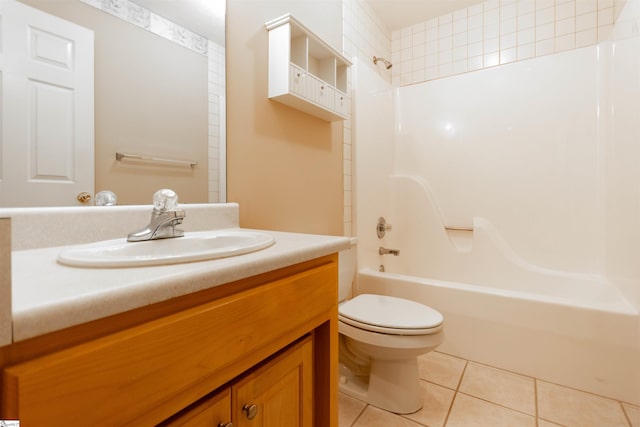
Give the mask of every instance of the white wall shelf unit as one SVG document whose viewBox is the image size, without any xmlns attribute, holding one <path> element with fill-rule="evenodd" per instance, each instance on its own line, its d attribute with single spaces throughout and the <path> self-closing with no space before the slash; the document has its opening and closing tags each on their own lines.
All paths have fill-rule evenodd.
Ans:
<svg viewBox="0 0 640 427">
<path fill-rule="evenodd" d="M 307 28 L 289 13 L 265 24 L 269 34 L 268 98 L 328 121 L 346 120 L 349 106 L 347 92 L 347 72 L 351 62 Z"/>
</svg>

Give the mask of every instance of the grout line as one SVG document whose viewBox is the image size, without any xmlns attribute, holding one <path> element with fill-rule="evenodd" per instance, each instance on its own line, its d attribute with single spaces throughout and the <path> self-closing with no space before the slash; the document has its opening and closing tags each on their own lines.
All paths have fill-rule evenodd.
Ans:
<svg viewBox="0 0 640 427">
<path fill-rule="evenodd" d="M 458 393 L 457 391 L 455 392 L 448 409 L 447 414 L 444 421 L 443 426 L 444 427 L 446 426 L 448 422 L 456 399 L 457 399 Z"/>
<path fill-rule="evenodd" d="M 629 426 L 633 426 L 630 417 L 621 401 L 618 402 L 626 419 Z"/>
<path fill-rule="evenodd" d="M 448 409 L 447 414 L 444 421 L 443 426 L 444 427 L 446 426 L 449 420 L 455 401 L 457 398 L 459 392 L 458 391 L 465 373 L 468 365 L 468 360 L 464 359 L 460 359 L 465 361 L 464 362 L 464 366 L 457 384 L 454 393 L 453 399 L 452 399 Z"/>
<path fill-rule="evenodd" d="M 588 391 L 569 386 L 541 379 L 533 378 L 537 381 L 543 382 L 559 387 L 586 394 L 613 402 L 623 403 L 623 401 L 614 398 L 601 395 Z"/>
<path fill-rule="evenodd" d="M 468 361 L 468 362 L 476 365 L 485 367 L 493 369 L 507 373 L 517 376 L 530 379 L 532 380 L 536 380 L 538 378 L 528 375 L 524 374 L 514 371 L 498 367 L 485 363 L 469 360 Z"/>
<path fill-rule="evenodd" d="M 497 403 L 489 400 L 485 398 L 480 397 L 467 393 L 459 391 L 458 394 L 460 394 L 479 400 L 483 401 L 487 403 L 495 405 L 521 414 L 531 417 L 538 418 L 537 415 L 535 415 L 528 413 L 524 412 L 521 410 L 510 407 L 503 404 Z"/>
<path fill-rule="evenodd" d="M 447 390 L 452 391 L 455 393 L 457 391 L 456 388 L 453 388 L 449 386 L 438 383 L 432 380 L 420 378 L 419 380 L 422 382 L 425 382 L 436 386 Z"/>
<path fill-rule="evenodd" d="M 456 392 L 460 390 L 459 389 L 460 387 L 465 374 L 468 366 L 469 365 L 469 361 L 465 359 L 462 359 L 466 361 L 465 362 L 464 367 L 461 374 L 456 387 Z"/>
<path fill-rule="evenodd" d="M 534 402 L 535 408 L 534 406 L 536 421 L 536 427 L 539 427 L 539 418 L 538 397 L 538 390 L 537 385 L 538 381 L 535 377 L 534 380 Z"/>
<path fill-rule="evenodd" d="M 358 415 L 356 417 L 351 424 L 351 427 L 353 427 L 361 416 L 362 416 L 366 409 L 369 405 L 370 404 L 365 404 L 365 405 Z"/>
</svg>

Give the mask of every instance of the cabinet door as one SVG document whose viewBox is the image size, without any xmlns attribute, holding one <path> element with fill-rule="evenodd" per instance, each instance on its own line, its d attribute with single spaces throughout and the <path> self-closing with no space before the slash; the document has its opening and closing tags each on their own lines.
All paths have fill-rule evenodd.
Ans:
<svg viewBox="0 0 640 427">
<path fill-rule="evenodd" d="M 184 411 L 161 424 L 157 427 L 214 427 L 231 425 L 231 389 L 226 389 Z"/>
<path fill-rule="evenodd" d="M 311 337 L 308 337 L 238 382 L 232 387 L 233 403 L 234 426 L 241 427 L 312 427 L 312 393 L 313 388 L 312 345 Z"/>
</svg>

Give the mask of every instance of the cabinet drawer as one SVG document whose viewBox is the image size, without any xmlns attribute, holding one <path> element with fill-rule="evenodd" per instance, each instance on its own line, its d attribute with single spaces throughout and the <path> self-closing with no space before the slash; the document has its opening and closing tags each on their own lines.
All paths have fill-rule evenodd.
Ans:
<svg viewBox="0 0 640 427">
<path fill-rule="evenodd" d="M 324 82 L 321 82 L 319 96 L 319 103 L 325 108 L 329 110 L 334 110 L 335 94 L 335 89 L 329 85 Z"/>
<path fill-rule="evenodd" d="M 327 264 L 223 298 L 83 344 L 7 368 L 3 371 L 3 414 L 20 419 L 23 426 L 88 425 L 142 425 L 158 423 L 224 384 L 301 336 L 317 327 L 335 313 L 337 302 L 337 264 L 334 259 Z"/>
<path fill-rule="evenodd" d="M 323 81 L 310 74 L 307 74 L 306 79 L 306 87 L 305 89 L 306 97 L 315 103 L 329 110 L 333 110 L 334 106 L 335 89 Z"/>
<path fill-rule="evenodd" d="M 347 98 L 346 94 L 338 90 L 335 90 L 335 111 L 339 114 L 346 116 L 348 111 L 348 107 Z"/>
<path fill-rule="evenodd" d="M 305 92 L 306 85 L 305 80 L 306 72 L 300 68 L 290 63 L 290 91 L 302 97 L 305 97 L 306 91 Z"/>
<path fill-rule="evenodd" d="M 305 94 L 308 99 L 317 104 L 320 104 L 320 91 L 321 81 L 314 76 L 309 74 L 306 79 L 305 86 Z"/>
</svg>

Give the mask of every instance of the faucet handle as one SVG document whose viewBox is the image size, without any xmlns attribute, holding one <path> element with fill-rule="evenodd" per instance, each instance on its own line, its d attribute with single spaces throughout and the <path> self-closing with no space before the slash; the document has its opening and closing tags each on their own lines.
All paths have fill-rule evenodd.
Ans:
<svg viewBox="0 0 640 427">
<path fill-rule="evenodd" d="M 153 197 L 154 209 L 155 210 L 162 212 L 172 211 L 176 209 L 178 204 L 178 196 L 173 190 L 169 189 L 161 189 L 156 192 Z"/>
<path fill-rule="evenodd" d="M 392 228 L 391 224 L 387 224 L 387 223 L 384 217 L 379 217 L 378 220 L 376 229 L 378 238 L 381 239 L 385 236 L 387 230 L 391 232 Z"/>
<path fill-rule="evenodd" d="M 111 191 L 105 190 L 106 191 L 101 191 L 95 195 L 95 206 L 113 206 L 117 204 L 117 198 L 116 194 Z"/>
</svg>

